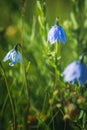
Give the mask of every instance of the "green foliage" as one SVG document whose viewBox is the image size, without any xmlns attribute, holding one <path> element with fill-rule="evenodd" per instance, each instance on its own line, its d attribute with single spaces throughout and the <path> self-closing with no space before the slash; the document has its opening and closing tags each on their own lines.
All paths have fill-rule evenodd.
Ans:
<svg viewBox="0 0 87 130">
<path fill-rule="evenodd" d="M 32 19 L 32 23 L 29 24 L 27 21 L 28 17 L 26 10 L 28 10 L 27 0 L 22 0 L 22 2 L 16 0 L 16 2 L 12 1 L 9 6 L 9 0 L 7 0 L 6 3 L 2 3 L 3 8 L 0 8 L 1 12 L 5 10 L 8 12 L 3 12 L 6 16 L 4 16 L 0 25 L 0 55 L 1 53 L 0 62 L 0 130 L 59 130 L 57 129 L 64 130 L 87 130 L 87 93 L 86 86 L 82 88 L 79 84 L 72 85 L 71 83 L 65 84 L 62 76 L 61 78 L 61 73 L 68 63 L 77 59 L 81 54 L 87 50 L 87 36 L 86 38 L 87 30 L 87 0 L 70 0 L 72 7 L 71 12 L 69 12 L 69 17 L 65 19 L 62 23 L 60 22 L 64 27 L 66 31 L 67 35 L 67 44 L 63 45 L 59 43 L 57 47 L 56 44 L 50 45 L 47 40 L 47 34 L 50 27 L 47 18 L 47 14 L 46 9 L 48 8 L 46 4 L 47 4 L 45 0 L 40 0 L 36 1 L 35 6 L 36 6 L 35 11 L 36 11 Z M 23 64 L 21 63 L 16 64 L 14 67 L 10 67 L 7 62 L 3 64 L 2 60 L 6 53 L 11 49 L 12 49 L 16 42 L 20 42 L 22 46 L 21 52 L 23 56 Z M 87 58 L 85 58 L 85 63 L 87 63 Z"/>
</svg>

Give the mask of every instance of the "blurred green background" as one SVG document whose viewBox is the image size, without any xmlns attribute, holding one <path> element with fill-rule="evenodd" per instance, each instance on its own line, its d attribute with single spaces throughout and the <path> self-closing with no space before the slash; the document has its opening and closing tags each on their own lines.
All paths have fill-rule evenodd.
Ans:
<svg viewBox="0 0 87 130">
<path fill-rule="evenodd" d="M 46 0 L 46 14 L 48 21 L 52 24 L 53 24 L 55 17 L 58 16 L 60 17 L 62 21 L 66 19 L 69 19 L 70 15 L 70 11 L 72 10 L 72 2 L 69 0 L 65 1 L 67 0 L 60 0 L 62 1 L 56 0 L 54 1 L 50 0 Z M 0 1 L 0 12 L 3 12 L 1 13 L 0 14 L 0 19 L 1 17 L 0 26 L 4 26 L 5 27 L 10 24 L 14 21 L 14 15 L 20 15 L 21 7 L 21 1 L 19 0 L 14 0 L 16 1 L 12 0 L 11 1 L 9 0 L 5 1 L 7 0 L 3 1 Z M 26 0 L 26 7 L 25 18 L 26 22 L 29 22 L 27 23 L 32 24 L 32 21 L 33 15 L 36 15 L 36 0 Z"/>
<path fill-rule="evenodd" d="M 82 53 L 87 51 L 87 0 L 26 0 L 0 0 L 0 61 L 0 130 L 59 130 L 57 129 L 66 130 L 77 130 L 82 129 L 86 130 L 87 126 L 87 93 L 86 89 L 82 94 L 81 88 L 77 85 L 65 84 L 61 75 L 64 69 L 69 63 L 73 61 L 78 60 L 78 58 Z M 58 15 L 59 19 L 59 24 L 65 29 L 67 36 L 67 44 L 58 43 L 59 48 L 58 55 L 59 57 L 56 69 L 57 73 L 55 78 L 55 59 L 54 55 L 55 49 L 55 44 L 51 45 L 47 41 L 47 35 L 50 28 L 55 25 L 55 20 Z M 13 48 L 16 43 L 21 43 L 22 47 L 18 49 L 23 54 L 23 64 L 19 63 L 12 67 L 9 66 L 9 61 L 3 63 L 2 61 L 7 52 Z M 83 60 L 87 65 L 87 57 Z M 54 82 L 56 78 L 56 83 Z"/>
<path fill-rule="evenodd" d="M 68 35 L 73 36 L 73 33 L 70 34 L 69 29 L 70 27 L 70 29 L 74 28 L 74 30 L 78 28 L 79 20 L 80 19 L 83 21 L 85 16 L 82 16 L 83 13 L 87 14 L 85 13 L 87 12 L 83 12 L 82 9 L 83 11 L 82 6 L 84 9 L 84 11 L 86 10 L 86 2 L 84 1 L 80 4 L 82 7 L 80 7 L 78 4 L 78 0 L 77 1 L 73 0 L 63 0 L 59 1 L 57 0 L 53 1 L 51 0 L 47 0 L 46 3 L 46 19 L 49 24 L 49 28 L 54 25 L 56 17 L 58 16 L 60 21 L 60 25 L 63 25 L 66 30 L 68 36 L 67 39 L 67 45 L 63 47 L 61 52 L 63 53 L 64 52 L 64 59 L 66 59 L 66 65 L 68 59 L 68 63 L 74 59 L 72 58 L 77 59 L 75 51 L 73 51 L 73 49 L 75 50 L 77 45 L 77 41 L 73 39 L 71 40 L 73 41 L 68 41 L 73 37 L 68 37 L 70 36 Z M 21 32 L 21 19 L 22 1 L 18 0 L 8 0 L 4 1 L 0 1 L 0 12 L 3 12 L 1 13 L 0 14 L 0 44 L 1 52 L 4 45 L 4 51 L 6 47 L 21 41 L 21 36 L 20 38 Z M 24 21 L 26 24 L 27 32 L 28 31 L 31 31 L 31 29 L 34 17 L 35 17 L 36 21 L 36 29 L 35 31 L 37 35 L 38 29 L 38 23 L 37 6 L 37 1 L 30 0 L 26 0 L 25 5 Z M 65 54 L 65 52 L 67 56 L 70 53 L 72 53 L 72 56 L 70 57 L 71 58 L 65 56 Z M 76 7 L 77 5 L 81 8 L 80 10 Z M 4 55 L 4 53 L 1 57 L 1 61 Z M 73 14 L 73 11 L 77 13 L 78 14 Z M 81 51 L 77 53 L 81 53 L 79 54 L 83 53 Z M 84 23 L 87 27 L 86 22 Z M 29 38 L 30 36 L 32 34 L 29 34 Z M 81 21 L 80 24 L 82 24 Z M 80 45 L 79 43 L 78 47 Z M 82 4 L 84 4 L 85 2 L 85 5 Z M 27 27 L 28 24 L 28 29 Z M 24 29 L 25 30 L 26 32 L 26 29 Z M 81 18 L 79 17 L 83 17 Z M 30 33 L 32 32 L 28 32 Z M 73 43 L 73 47 L 72 45 Z M 68 50 L 67 48 L 68 46 Z M 81 48 L 80 46 L 79 48 Z M 83 48 L 85 48 L 84 46 Z M 12 44 L 9 44 L 10 43 Z M 63 50 L 64 48 L 64 51 Z"/>
<path fill-rule="evenodd" d="M 9 0 L 5 1 L 0 1 L 0 12 L 3 12 L 1 13 L 0 14 L 0 19 L 1 17 L 0 24 L 0 30 L 1 34 L 0 39 L 1 51 L 3 51 L 9 46 L 13 44 L 13 46 L 16 42 L 20 42 L 21 40 L 21 22 L 21 9 L 22 9 L 21 5 L 22 1 L 18 0 Z M 54 0 L 56 1 L 48 0 L 46 2 L 46 17 L 47 21 L 49 24 L 49 28 L 54 25 L 56 17 L 58 16 L 60 20 L 60 25 L 63 25 L 64 20 L 66 21 L 65 24 L 65 26 L 69 26 L 67 22 L 69 19 L 70 21 L 70 14 L 72 10 L 72 6 L 73 4 L 71 0 L 65 1 L 67 0 L 60 0 L 62 1 Z M 24 22 L 28 25 L 28 29 L 26 30 L 30 31 L 32 26 L 33 21 L 34 17 L 33 19 L 34 16 L 36 20 L 36 25 L 37 29 L 35 30 L 37 35 L 38 29 L 38 22 L 37 9 L 37 5 L 36 7 L 37 2 L 33 0 L 26 0 L 25 7 Z M 66 53 L 71 52 L 71 48 L 69 48 Z M 4 53 L 1 57 L 1 59 L 2 61 L 2 57 L 5 55 Z M 2 48 L 4 45 L 4 50 L 2 50 Z M 66 48 L 67 44 L 64 48 Z M 29 36 L 31 35 L 30 33 Z M 26 42 L 25 44 L 27 44 Z M 67 49 L 63 49 L 65 50 Z M 65 60 L 65 57 L 64 58 Z"/>
</svg>

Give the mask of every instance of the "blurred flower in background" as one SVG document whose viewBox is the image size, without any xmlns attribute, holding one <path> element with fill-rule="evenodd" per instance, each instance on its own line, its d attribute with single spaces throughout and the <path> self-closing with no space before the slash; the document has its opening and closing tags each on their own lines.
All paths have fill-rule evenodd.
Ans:
<svg viewBox="0 0 87 130">
<path fill-rule="evenodd" d="M 7 27 L 6 31 L 6 35 L 9 36 L 14 36 L 15 35 L 17 31 L 17 27 L 16 27 L 12 25 L 11 25 Z"/>
<path fill-rule="evenodd" d="M 84 64 L 77 61 L 75 61 L 73 62 L 67 66 L 62 74 L 64 77 L 64 81 L 67 82 L 71 82 L 73 84 L 77 81 L 82 85 L 84 85 L 86 83 L 87 79 L 87 66 Z"/>
<path fill-rule="evenodd" d="M 20 44 L 18 44 L 13 48 L 15 49 L 10 50 L 6 55 L 3 60 L 3 62 L 7 62 L 5 61 L 9 60 L 12 61 L 8 64 L 11 66 L 14 66 L 16 63 L 21 62 L 22 62 L 22 56 L 20 52 L 18 50 L 18 45 Z"/>
<path fill-rule="evenodd" d="M 48 34 L 48 41 L 52 44 L 56 42 L 57 41 L 61 41 L 59 42 L 65 43 L 67 39 L 66 37 L 66 33 L 62 26 L 59 25 L 58 20 L 57 18 L 56 23 L 49 31 Z"/>
</svg>

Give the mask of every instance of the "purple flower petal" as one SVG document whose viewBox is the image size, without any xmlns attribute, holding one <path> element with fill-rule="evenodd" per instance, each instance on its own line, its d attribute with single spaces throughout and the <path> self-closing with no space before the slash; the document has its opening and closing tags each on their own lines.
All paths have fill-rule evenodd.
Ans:
<svg viewBox="0 0 87 130">
<path fill-rule="evenodd" d="M 87 79 L 87 66 L 84 64 L 80 63 L 76 61 L 74 62 L 73 62 L 67 66 L 62 74 L 64 77 L 64 81 L 66 82 L 70 82 L 74 83 L 75 81 L 79 81 L 80 84 L 83 85 L 86 83 Z"/>
<path fill-rule="evenodd" d="M 55 26 L 52 27 L 48 33 L 48 41 L 52 44 L 56 42 L 57 41 L 61 41 L 59 42 L 65 43 L 67 39 L 66 37 L 66 33 L 62 27 L 60 26 L 55 25 Z"/>
</svg>

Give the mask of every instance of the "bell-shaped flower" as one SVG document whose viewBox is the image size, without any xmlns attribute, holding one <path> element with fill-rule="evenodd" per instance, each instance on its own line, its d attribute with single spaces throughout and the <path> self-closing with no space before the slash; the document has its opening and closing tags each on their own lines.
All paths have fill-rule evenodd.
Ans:
<svg viewBox="0 0 87 130">
<path fill-rule="evenodd" d="M 64 77 L 64 81 L 67 82 L 71 82 L 73 84 L 77 81 L 82 85 L 84 85 L 87 81 L 87 66 L 84 64 L 80 62 L 76 61 L 73 62 L 67 66 L 62 74 Z"/>
<path fill-rule="evenodd" d="M 22 56 L 20 52 L 18 50 L 18 45 L 20 44 L 17 44 L 14 48 L 7 53 L 3 60 L 3 62 L 6 62 L 8 60 L 12 61 L 8 64 L 11 66 L 14 66 L 16 63 L 21 62 L 22 62 Z"/>
<path fill-rule="evenodd" d="M 63 43 L 66 43 L 67 37 L 66 38 L 66 33 L 62 26 L 58 25 L 58 21 L 56 21 L 56 24 L 49 30 L 48 35 L 48 41 L 52 44 L 56 42 L 57 41 L 59 41 Z"/>
</svg>

